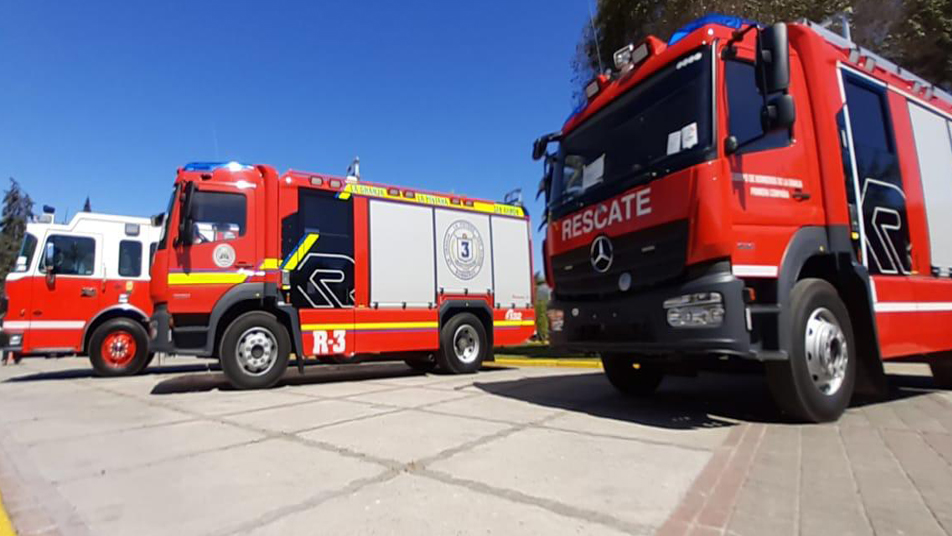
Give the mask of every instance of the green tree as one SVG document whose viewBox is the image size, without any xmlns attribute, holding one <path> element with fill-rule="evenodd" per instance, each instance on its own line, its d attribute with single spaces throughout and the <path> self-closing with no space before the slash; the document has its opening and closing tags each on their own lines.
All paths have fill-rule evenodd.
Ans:
<svg viewBox="0 0 952 536">
<path fill-rule="evenodd" d="M 581 88 L 602 67 L 611 66 L 613 52 L 629 43 L 638 43 L 650 34 L 665 40 L 676 30 L 692 20 L 711 12 L 740 16 L 766 24 L 783 21 L 789 22 L 805 18 L 819 22 L 836 13 L 846 13 L 849 18 L 853 41 L 884 56 L 924 78 L 945 88 L 952 87 L 952 0 L 806 0 L 794 2 L 787 0 L 768 0 L 753 2 L 731 0 L 597 0 L 597 11 L 593 21 L 585 24 L 573 64 L 575 86 Z"/>
<path fill-rule="evenodd" d="M 0 215 L 0 293 L 2 290 L 6 276 L 13 267 L 20 249 L 27 223 L 32 216 L 33 201 L 22 189 L 18 182 L 11 177 L 9 189 L 4 192 L 2 211 Z"/>
</svg>

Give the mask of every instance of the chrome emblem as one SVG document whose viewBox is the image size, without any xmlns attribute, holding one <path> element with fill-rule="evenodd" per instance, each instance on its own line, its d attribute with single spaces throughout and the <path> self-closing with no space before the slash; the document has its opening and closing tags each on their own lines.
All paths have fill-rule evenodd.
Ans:
<svg viewBox="0 0 952 536">
<path fill-rule="evenodd" d="M 601 235 L 592 242 L 590 254 L 590 259 L 592 267 L 598 272 L 603 273 L 607 272 L 611 267 L 613 260 L 613 246 L 609 238 L 605 235 Z"/>
</svg>

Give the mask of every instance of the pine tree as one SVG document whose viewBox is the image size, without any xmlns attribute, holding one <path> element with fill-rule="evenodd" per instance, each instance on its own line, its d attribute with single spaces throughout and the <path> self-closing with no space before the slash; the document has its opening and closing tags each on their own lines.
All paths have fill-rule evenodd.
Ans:
<svg viewBox="0 0 952 536">
<path fill-rule="evenodd" d="M 7 275 L 15 264 L 25 232 L 27 223 L 32 217 L 33 202 L 29 195 L 24 192 L 18 182 L 11 177 L 9 190 L 4 191 L 2 211 L 0 215 L 0 291 L 1 291 Z"/>
</svg>

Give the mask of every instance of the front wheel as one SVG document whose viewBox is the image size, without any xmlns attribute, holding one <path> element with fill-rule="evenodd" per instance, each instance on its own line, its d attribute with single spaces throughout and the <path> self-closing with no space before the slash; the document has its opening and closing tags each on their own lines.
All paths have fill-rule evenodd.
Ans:
<svg viewBox="0 0 952 536">
<path fill-rule="evenodd" d="M 129 318 L 115 318 L 104 323 L 96 329 L 89 341 L 89 358 L 94 370 L 97 375 L 107 377 L 126 376 L 138 374 L 147 366 L 151 355 L 148 349 L 148 339 L 146 331 L 142 324 Z"/>
<path fill-rule="evenodd" d="M 646 396 L 655 392 L 663 379 L 664 373 L 659 367 L 638 362 L 637 357 L 613 354 L 602 355 L 603 368 L 610 383 L 618 390 L 628 395 L 635 396 Z"/>
<path fill-rule="evenodd" d="M 441 372 L 455 374 L 472 373 L 478 371 L 489 350 L 488 338 L 482 323 L 473 315 L 469 313 L 460 313 L 450 318 L 443 327 L 440 334 L 440 348 L 437 354 L 436 362 Z"/>
<path fill-rule="evenodd" d="M 229 325 L 222 338 L 219 353 L 222 369 L 232 385 L 240 389 L 261 389 L 273 386 L 283 375 L 287 368 L 290 351 L 290 338 L 284 326 L 272 315 L 268 313 L 255 311 L 246 313 L 240 316 Z"/>
<path fill-rule="evenodd" d="M 848 311 L 833 286 L 822 279 L 804 279 L 797 283 L 791 292 L 790 323 L 789 327 L 791 344 L 788 360 L 767 363 L 767 379 L 773 395 L 780 408 L 797 419 L 809 422 L 828 422 L 837 420 L 848 406 L 853 394 L 856 370 L 855 342 Z"/>
</svg>

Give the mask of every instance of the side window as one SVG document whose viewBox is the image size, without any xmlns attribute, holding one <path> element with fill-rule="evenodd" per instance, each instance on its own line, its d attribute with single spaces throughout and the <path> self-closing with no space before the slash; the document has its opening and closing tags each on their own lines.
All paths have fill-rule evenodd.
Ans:
<svg viewBox="0 0 952 536">
<path fill-rule="evenodd" d="M 353 198 L 346 200 L 338 199 L 333 193 L 299 188 L 298 212 L 287 216 L 282 223 L 282 253 L 285 263 L 291 263 L 295 267 L 291 271 L 292 303 L 299 308 L 348 308 L 354 306 L 354 289 Z"/>
<path fill-rule="evenodd" d="M 905 196 L 888 108 L 884 89 L 847 73 L 844 77 L 844 86 L 861 203 L 868 267 L 871 274 L 910 274 L 912 269 L 911 243 L 909 238 Z"/>
<path fill-rule="evenodd" d="M 142 272 L 142 243 L 137 241 L 124 240 L 120 242 L 119 251 L 119 259 L 118 272 L 121 277 L 139 277 Z"/>
<path fill-rule="evenodd" d="M 217 192 L 196 190 L 194 194 L 191 213 L 194 219 L 193 234 L 194 244 L 233 240 L 245 234 L 246 228 L 247 199 L 244 195 L 236 193 Z"/>
<path fill-rule="evenodd" d="M 53 247 L 53 273 L 64 275 L 92 275 L 95 268 L 95 242 L 94 238 L 60 235 L 51 235 L 47 240 L 45 248 Z M 46 253 L 44 248 L 40 263 L 41 271 L 46 269 Z"/>
<path fill-rule="evenodd" d="M 743 145 L 762 136 L 761 113 L 763 98 L 756 85 L 754 64 L 742 61 L 729 60 L 724 63 L 728 101 L 728 112 L 729 134 L 735 137 L 742 148 L 737 152 L 740 154 L 789 146 L 791 137 L 789 131 L 779 131 L 771 133 L 747 146 Z"/>
<path fill-rule="evenodd" d="M 14 271 L 17 272 L 23 272 L 29 269 L 35 252 L 38 241 L 36 237 L 29 233 L 25 233 L 22 244 L 15 264 Z"/>
<path fill-rule="evenodd" d="M 152 265 L 154 260 L 155 254 L 157 250 L 158 244 L 157 242 L 154 242 L 150 244 L 149 251 L 149 268 Z"/>
</svg>

